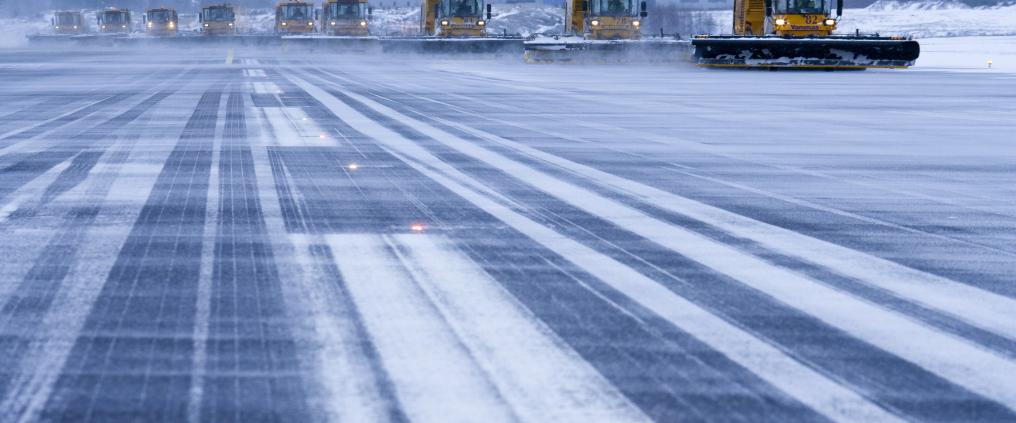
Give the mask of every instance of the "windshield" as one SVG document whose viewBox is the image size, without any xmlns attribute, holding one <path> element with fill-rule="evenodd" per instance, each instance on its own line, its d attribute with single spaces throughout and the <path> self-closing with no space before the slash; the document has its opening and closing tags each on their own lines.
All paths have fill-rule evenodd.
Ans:
<svg viewBox="0 0 1016 423">
<path fill-rule="evenodd" d="M 148 12 L 148 20 L 155 23 L 164 23 L 168 22 L 172 20 L 172 13 L 168 10 L 157 10 Z"/>
<path fill-rule="evenodd" d="M 289 20 L 295 20 L 310 19 L 311 17 L 310 4 L 287 4 L 281 8 L 281 14 L 284 19 Z"/>
<path fill-rule="evenodd" d="M 636 11 L 634 4 L 634 0 L 590 0 L 591 15 L 596 16 L 611 16 L 615 17 L 628 16 L 634 16 Z"/>
<path fill-rule="evenodd" d="M 778 14 L 827 14 L 830 12 L 831 0 L 775 0 L 775 12 Z"/>
<path fill-rule="evenodd" d="M 55 15 L 55 21 L 57 25 L 79 25 L 79 15 L 68 13 L 61 13 Z"/>
<path fill-rule="evenodd" d="M 442 2 L 444 7 L 442 16 L 465 17 L 473 17 L 480 16 L 483 5 L 480 0 L 446 0 Z"/>
<path fill-rule="evenodd" d="M 127 16 L 126 12 L 117 11 L 115 12 L 104 12 L 102 15 L 102 22 L 106 24 L 116 25 L 121 24 L 127 24 Z"/>
<path fill-rule="evenodd" d="M 234 12 L 231 8 L 221 7 L 213 7 L 204 9 L 203 14 L 203 19 L 206 21 L 229 21 L 233 20 L 234 16 Z"/>
<path fill-rule="evenodd" d="M 333 3 L 328 5 L 327 14 L 328 17 L 338 17 L 359 18 L 364 16 L 365 8 L 365 3 Z"/>
</svg>

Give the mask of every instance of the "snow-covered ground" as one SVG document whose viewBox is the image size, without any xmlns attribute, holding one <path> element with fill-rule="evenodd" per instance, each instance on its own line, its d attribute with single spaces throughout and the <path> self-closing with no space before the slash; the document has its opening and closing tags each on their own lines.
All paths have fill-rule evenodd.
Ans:
<svg viewBox="0 0 1016 423">
<path fill-rule="evenodd" d="M 861 421 L 1016 421 L 1016 165 L 1014 73 L 919 71 L 823 72 L 724 71 L 672 65 L 529 65 L 513 60 L 345 56 L 249 48 L 206 47 L 166 55 L 128 50 L 3 50 L 0 69 L 0 421 L 293 422 L 504 422 Z M 958 39 L 931 49 L 941 53 L 985 38 Z M 962 58 L 940 66 L 963 67 Z"/>
<path fill-rule="evenodd" d="M 979 72 L 1012 73 L 1016 72 L 1016 36 L 999 36 L 997 37 L 967 37 L 933 38 L 921 39 L 921 55 L 914 69 L 927 70 L 942 70 L 968 72 Z M 1006 89 L 1013 89 L 1012 85 L 1006 84 Z M 992 62 L 989 68 L 988 61 Z"/>
</svg>

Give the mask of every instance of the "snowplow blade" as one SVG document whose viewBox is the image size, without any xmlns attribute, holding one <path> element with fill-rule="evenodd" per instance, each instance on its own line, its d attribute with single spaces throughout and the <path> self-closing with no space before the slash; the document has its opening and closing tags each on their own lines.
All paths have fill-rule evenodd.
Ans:
<svg viewBox="0 0 1016 423">
<path fill-rule="evenodd" d="M 291 49 L 317 51 L 349 53 L 376 53 L 381 51 L 380 42 L 379 37 L 365 36 L 340 36 L 318 35 L 306 35 L 302 36 L 282 36 L 280 41 L 283 49 Z"/>
<path fill-rule="evenodd" d="M 693 38 L 694 56 L 699 65 L 718 67 L 803 68 L 855 69 L 872 68 L 902 68 L 912 66 L 921 52 L 918 41 L 886 37 L 852 37 L 800 38 L 717 36 L 704 36 Z"/>
<path fill-rule="evenodd" d="M 506 37 L 456 38 L 428 37 L 385 37 L 380 40 L 382 51 L 386 53 L 419 54 L 490 54 L 494 55 L 507 54 L 520 54 L 522 50 L 522 37 Z"/>
<path fill-rule="evenodd" d="M 689 42 L 670 38 L 654 38 L 635 40 L 589 40 L 579 37 L 538 37 L 526 41 L 524 58 L 529 63 L 620 63 L 643 62 L 671 62 L 687 60 L 690 46 Z"/>
</svg>

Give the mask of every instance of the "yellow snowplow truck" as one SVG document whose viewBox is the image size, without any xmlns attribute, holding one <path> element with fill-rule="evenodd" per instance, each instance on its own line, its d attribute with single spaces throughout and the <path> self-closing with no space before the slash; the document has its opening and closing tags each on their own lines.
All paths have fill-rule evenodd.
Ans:
<svg viewBox="0 0 1016 423">
<path fill-rule="evenodd" d="M 204 35 L 212 36 L 219 35 L 231 35 L 236 33 L 236 14 L 234 8 L 228 4 L 217 4 L 204 6 L 199 16 L 199 20 L 201 24 L 201 30 Z"/>
<path fill-rule="evenodd" d="M 164 8 L 147 9 L 143 18 L 146 33 L 155 36 L 176 36 L 178 33 L 178 17 L 177 13 L 174 9 Z"/>
<path fill-rule="evenodd" d="M 530 63 L 571 62 L 617 62 L 650 61 L 676 61 L 682 56 L 687 57 L 687 43 L 673 38 L 663 38 L 645 39 L 641 33 L 643 21 L 648 15 L 646 2 L 633 0 L 568 0 L 565 20 L 565 33 L 557 36 L 533 36 L 525 42 L 525 60 Z"/>
<path fill-rule="evenodd" d="M 99 11 L 96 17 L 98 28 L 101 33 L 112 34 L 126 34 L 131 32 L 132 27 L 131 14 L 129 9 L 108 8 Z"/>
<path fill-rule="evenodd" d="M 574 34 L 584 34 L 586 39 L 595 40 L 636 40 L 641 37 L 640 28 L 642 19 L 648 15 L 645 0 L 636 5 L 635 0 L 584 0 L 586 1 L 569 1 L 567 18 Z"/>
<path fill-rule="evenodd" d="M 344 36 L 367 36 L 369 32 L 369 19 L 373 9 L 368 6 L 367 0 L 326 0 L 322 7 L 320 24 L 322 32 L 329 35 Z"/>
<path fill-rule="evenodd" d="M 856 69 L 873 68 L 904 68 L 914 64 L 921 50 L 917 41 L 898 36 L 883 37 L 875 34 L 834 35 L 839 17 L 842 16 L 843 0 L 735 0 L 734 9 L 733 35 L 716 35 L 696 36 L 692 41 L 696 61 L 702 66 L 727 67 Z M 836 1 L 835 10 L 833 15 L 833 1 Z"/>
<path fill-rule="evenodd" d="M 317 14 L 312 4 L 297 0 L 278 3 L 275 9 L 275 32 L 279 34 L 307 34 L 315 31 L 315 15 Z"/>
<path fill-rule="evenodd" d="M 51 21 L 51 23 L 54 33 L 64 35 L 74 35 L 81 34 L 85 32 L 84 22 L 81 13 L 76 11 L 56 11 Z"/>
<path fill-rule="evenodd" d="M 424 0 L 422 4 L 421 17 L 421 32 L 426 35 L 450 38 L 475 38 L 487 36 L 486 24 L 491 17 L 491 5 L 486 4 L 486 12 L 484 16 L 484 0 Z"/>
</svg>

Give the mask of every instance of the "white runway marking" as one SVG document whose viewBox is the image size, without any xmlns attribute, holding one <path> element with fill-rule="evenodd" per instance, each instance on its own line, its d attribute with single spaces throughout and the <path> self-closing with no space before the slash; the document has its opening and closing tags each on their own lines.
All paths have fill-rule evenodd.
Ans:
<svg viewBox="0 0 1016 423">
<path fill-rule="evenodd" d="M 248 132 L 260 142 L 252 148 L 255 174 L 268 234 L 272 241 L 273 254 L 278 265 L 282 291 L 285 298 L 289 319 L 293 322 L 294 336 L 297 346 L 302 349 L 308 362 L 307 367 L 314 377 L 310 378 L 308 403 L 317 405 L 328 421 L 384 421 L 383 401 L 352 335 L 349 322 L 342 318 L 334 307 L 338 302 L 334 297 L 333 281 L 320 272 L 308 250 L 310 243 L 320 241 L 305 235 L 289 235 L 284 227 L 282 213 L 274 182 L 266 147 L 273 144 L 271 129 L 255 110 L 246 115 L 253 118 Z"/>
<path fill-rule="evenodd" d="M 786 229 L 752 219 L 643 184 L 623 178 L 490 134 L 452 122 L 445 122 L 476 135 L 505 145 L 542 161 L 568 170 L 619 192 L 628 194 L 645 202 L 692 218 L 714 226 L 734 235 L 752 240 L 781 253 L 798 257 L 825 266 L 838 273 L 858 279 L 924 305 L 944 312 L 973 325 L 1016 341 L 1016 300 L 888 261 L 883 259 Z"/>
<path fill-rule="evenodd" d="M 503 402 L 497 388 L 490 383 L 484 370 L 478 367 L 471 355 L 453 334 L 446 322 L 384 243 L 378 235 L 334 235 L 327 238 L 343 277 L 394 385 L 400 402 L 415 422 L 509 422 L 515 420 L 512 409 Z"/>
<path fill-rule="evenodd" d="M 388 244 L 429 300 L 438 310 L 518 415 L 522 421 L 621 422 L 649 421 L 646 417 L 574 351 L 560 340 L 534 316 L 526 310 L 492 278 L 443 238 L 419 234 L 389 236 Z"/>
<path fill-rule="evenodd" d="M 414 168 L 537 242 L 554 251 L 617 290 L 715 349 L 784 392 L 833 420 L 842 421 L 897 421 L 896 417 L 856 393 L 793 359 L 778 349 L 675 294 L 656 282 L 630 268 L 576 241 L 528 219 L 481 193 L 490 192 L 483 184 L 460 172 L 411 141 L 373 121 L 305 80 L 293 77 L 294 83 L 320 101 L 335 114 L 384 145 Z"/>
<path fill-rule="evenodd" d="M 996 353 L 973 344 L 966 340 L 928 326 L 909 317 L 837 290 L 787 269 L 777 266 L 691 231 L 656 219 L 620 203 L 551 176 L 538 170 L 413 119 L 354 93 L 345 93 L 377 111 L 395 119 L 467 155 L 502 170 L 509 175 L 525 175 L 524 182 L 591 214 L 595 215 L 767 294 L 855 337 L 916 364 L 950 381 L 1016 410 L 1016 379 L 1009 376 L 1016 373 L 1016 363 Z M 391 140 L 383 140 L 389 145 L 396 145 Z"/>
<path fill-rule="evenodd" d="M 306 113 L 301 107 L 273 107 L 263 109 L 266 117 L 275 134 L 275 138 L 280 146 L 334 146 L 334 140 L 323 131 Z"/>
<path fill-rule="evenodd" d="M 251 82 L 251 87 L 255 94 L 281 94 L 282 90 L 273 82 Z"/>
</svg>

